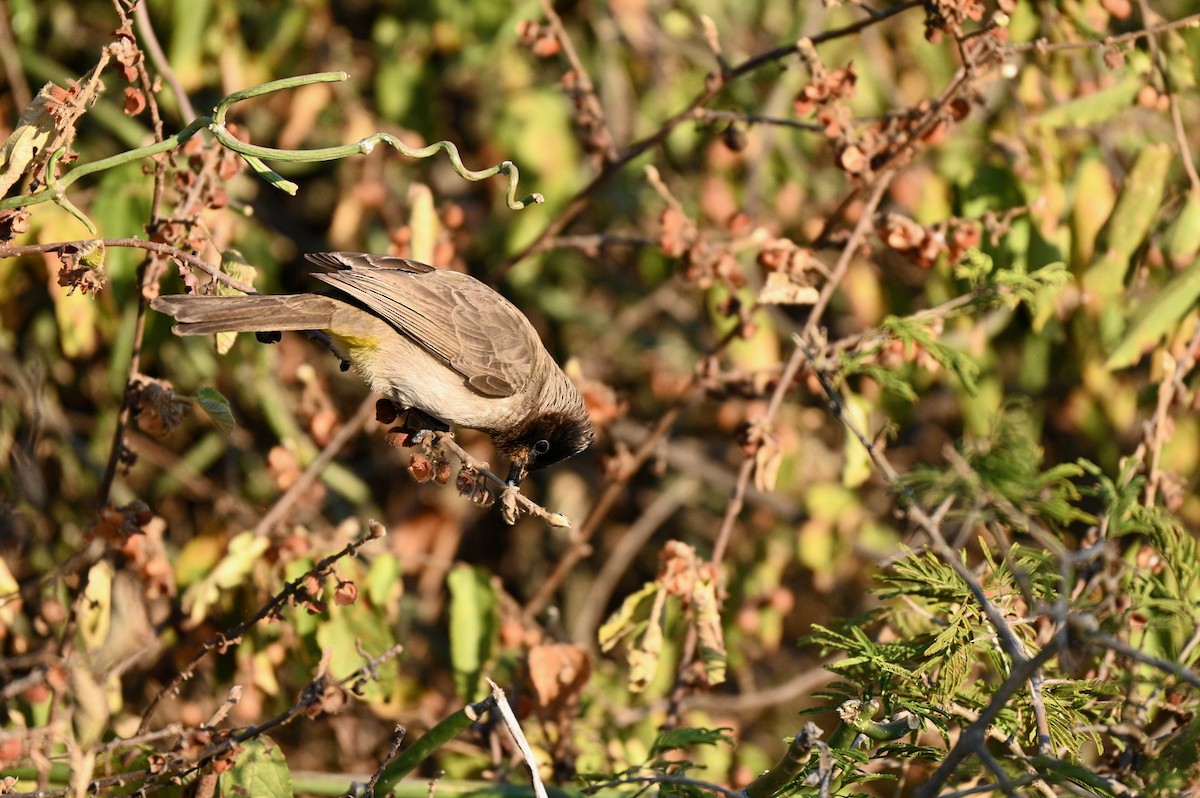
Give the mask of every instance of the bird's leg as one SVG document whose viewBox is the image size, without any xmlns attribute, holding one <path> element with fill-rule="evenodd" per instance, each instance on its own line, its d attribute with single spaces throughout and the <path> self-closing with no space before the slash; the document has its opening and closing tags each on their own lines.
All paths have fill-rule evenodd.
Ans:
<svg viewBox="0 0 1200 798">
<path fill-rule="evenodd" d="M 419 431 L 424 430 L 435 432 L 446 432 L 450 429 L 448 424 L 420 410 L 413 408 L 402 408 L 399 415 L 400 425 L 406 429 Z"/>
<path fill-rule="evenodd" d="M 340 370 L 343 372 L 349 371 L 351 365 L 350 361 L 342 357 L 335 347 L 331 338 L 325 332 L 316 330 L 305 331 L 310 340 L 323 344 L 339 361 Z"/>
</svg>

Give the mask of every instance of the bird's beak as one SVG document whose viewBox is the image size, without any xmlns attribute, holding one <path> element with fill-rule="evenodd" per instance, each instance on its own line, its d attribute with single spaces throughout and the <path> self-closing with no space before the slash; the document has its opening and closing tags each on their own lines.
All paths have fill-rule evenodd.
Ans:
<svg viewBox="0 0 1200 798">
<path fill-rule="evenodd" d="M 512 459 L 510 471 L 506 481 L 509 486 L 514 487 L 519 487 L 521 483 L 528 473 L 530 456 L 529 452 L 524 452 Z"/>
</svg>

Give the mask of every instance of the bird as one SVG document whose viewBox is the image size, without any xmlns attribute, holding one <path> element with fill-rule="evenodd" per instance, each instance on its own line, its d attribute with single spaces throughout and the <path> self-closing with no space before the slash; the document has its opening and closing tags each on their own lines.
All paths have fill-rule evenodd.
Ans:
<svg viewBox="0 0 1200 798">
<path fill-rule="evenodd" d="M 498 292 L 469 275 L 399 257 L 353 252 L 307 253 L 306 260 L 330 270 L 311 274 L 334 290 L 322 293 L 215 296 L 189 294 L 161 295 L 150 302 L 153 309 L 173 317 L 177 336 L 194 336 L 228 332 L 256 332 L 261 340 L 277 340 L 281 331 L 320 331 L 343 364 L 347 363 L 375 390 L 403 409 L 417 411 L 443 424 L 477 429 L 487 433 L 512 466 L 506 482 L 518 487 L 529 472 L 575 456 L 592 444 L 595 435 L 581 393 L 550 355 L 527 316 Z"/>
</svg>

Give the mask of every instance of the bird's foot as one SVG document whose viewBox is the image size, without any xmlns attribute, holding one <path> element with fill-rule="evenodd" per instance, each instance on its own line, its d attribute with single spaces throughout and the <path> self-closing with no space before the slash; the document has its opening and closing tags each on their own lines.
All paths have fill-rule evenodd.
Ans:
<svg viewBox="0 0 1200 798">
<path fill-rule="evenodd" d="M 305 331 L 310 340 L 321 343 L 339 360 L 339 367 L 342 372 L 348 371 L 352 364 L 340 354 L 334 345 L 330 336 L 323 331 L 315 330 Z M 276 332 L 275 335 L 280 335 Z"/>
</svg>

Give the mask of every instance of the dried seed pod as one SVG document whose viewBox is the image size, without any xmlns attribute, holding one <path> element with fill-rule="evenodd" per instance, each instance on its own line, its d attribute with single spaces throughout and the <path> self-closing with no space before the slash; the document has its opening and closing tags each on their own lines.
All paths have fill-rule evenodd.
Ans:
<svg viewBox="0 0 1200 798">
<path fill-rule="evenodd" d="M 433 464 L 424 456 L 420 454 L 414 454 L 410 460 L 408 470 L 413 479 L 420 483 L 428 482 L 433 476 Z"/>
</svg>

